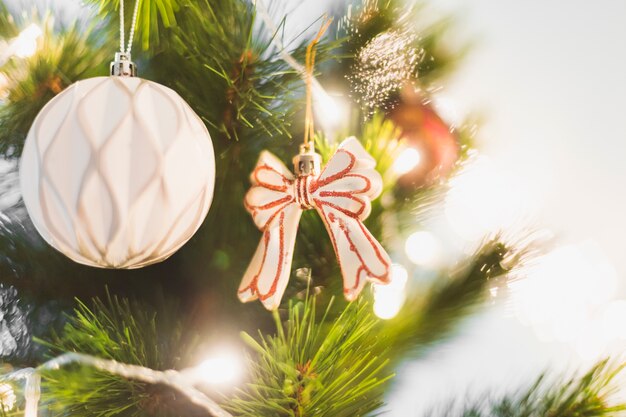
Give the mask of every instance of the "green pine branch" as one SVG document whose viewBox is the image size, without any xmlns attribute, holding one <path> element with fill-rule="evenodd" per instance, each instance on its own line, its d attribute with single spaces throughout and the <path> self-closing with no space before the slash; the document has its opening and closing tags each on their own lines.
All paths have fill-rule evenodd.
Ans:
<svg viewBox="0 0 626 417">
<path fill-rule="evenodd" d="M 177 306 L 164 302 L 158 311 L 139 303 L 108 295 L 105 300 L 94 299 L 92 308 L 79 301 L 73 316 L 69 317 L 62 332 L 53 335 L 50 341 L 37 340 L 50 349 L 50 354 L 54 356 L 67 352 L 77 352 L 126 363 L 144 366 L 159 370 L 180 368 L 190 350 L 193 340 L 187 337 L 176 317 Z M 183 415 L 203 415 L 183 397 L 168 388 L 127 379 L 96 369 L 76 365 L 61 369 L 44 371 L 43 375 L 42 396 L 43 405 L 59 415 L 68 414 L 84 417 L 133 416 L 148 416 L 171 417 Z"/>
<path fill-rule="evenodd" d="M 125 30 L 127 34 L 129 33 L 135 2 L 138 2 L 138 9 L 136 27 L 136 31 L 141 43 L 143 50 L 148 50 L 151 46 L 154 47 L 159 45 L 163 30 L 171 27 L 176 26 L 176 14 L 180 8 L 181 0 L 88 0 L 88 2 L 98 6 L 100 15 L 118 25 L 120 1 L 124 1 L 125 23 Z"/>
<path fill-rule="evenodd" d="M 316 317 L 316 297 L 309 297 L 303 302 L 290 304 L 288 317 L 284 325 L 276 312 L 277 335 L 271 336 L 259 335 L 259 341 L 244 333 L 244 338 L 256 353 L 249 360 L 251 378 L 245 389 L 239 392 L 235 398 L 227 402 L 227 406 L 236 416 L 274 416 L 302 417 L 306 416 L 351 417 L 367 415 L 381 406 L 385 383 L 393 376 L 385 369 L 388 362 L 386 353 L 375 354 L 370 347 L 375 344 L 383 347 L 385 340 L 376 333 L 377 320 L 370 312 L 371 307 L 365 302 L 349 303 L 338 317 L 329 320 L 330 303 L 320 318 Z"/>
<path fill-rule="evenodd" d="M 7 78 L 9 84 L 4 102 L 0 103 L 0 156 L 9 157 L 18 157 L 21 153 L 26 136 L 37 114 L 55 95 L 74 82 L 87 77 L 107 74 L 107 65 L 112 55 L 102 46 L 108 35 L 107 30 L 97 29 L 95 25 L 84 27 L 76 23 L 69 27 L 58 30 L 54 28 L 53 21 L 50 15 L 40 19 L 35 16 L 31 19 L 41 25 L 43 33 L 37 52 L 31 58 L 13 58 L 0 69 Z M 18 31 L 29 22 L 13 17 L 10 21 L 11 32 Z"/>
<path fill-rule="evenodd" d="M 580 417 L 586 416 L 601 417 L 614 417 L 622 414 L 626 409 L 626 402 L 616 402 L 611 398 L 619 389 L 617 378 L 624 368 L 624 364 L 617 365 L 605 360 L 598 363 L 581 376 L 572 377 L 563 381 L 548 378 L 547 374 L 541 375 L 529 388 L 521 389 L 516 393 L 501 396 L 485 395 L 482 399 L 470 404 L 466 404 L 460 412 L 451 411 L 452 406 L 447 410 L 436 415 L 446 416 L 475 417 Z"/>
<path fill-rule="evenodd" d="M 443 271 L 431 289 L 409 289 L 409 296 L 398 316 L 383 323 L 384 329 L 381 329 L 392 342 L 394 357 L 402 357 L 419 355 L 434 345 L 448 339 L 453 336 L 463 320 L 479 309 L 489 297 L 489 288 L 501 286 L 514 269 L 520 267 L 526 248 L 515 248 L 502 242 L 498 237 L 484 243 L 474 255 L 458 265 L 453 273 Z"/>
</svg>

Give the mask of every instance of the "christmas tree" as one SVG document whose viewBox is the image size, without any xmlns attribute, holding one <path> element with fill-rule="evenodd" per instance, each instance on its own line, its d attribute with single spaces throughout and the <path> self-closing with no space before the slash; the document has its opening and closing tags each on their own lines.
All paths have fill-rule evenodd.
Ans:
<svg viewBox="0 0 626 417">
<path fill-rule="evenodd" d="M 396 371 L 407 360 L 422 357 L 435 345 L 453 336 L 463 320 L 524 276 L 524 268 L 542 249 L 531 231 L 495 231 L 482 235 L 471 254 L 440 254 L 424 224 L 449 201 L 455 179 L 476 156 L 474 121 L 451 127 L 437 111 L 431 100 L 468 48 L 447 43 L 450 21 L 433 19 L 426 4 L 388 0 L 367 0 L 337 4 L 324 15 L 293 23 L 289 10 L 260 0 L 90 0 L 80 7 L 78 21 L 63 22 L 62 10 L 25 10 L 5 0 L 0 2 L 0 303 L 0 411 L 1 415 L 148 416 L 365 416 L 381 414 Z M 211 143 L 215 162 L 215 180 L 206 189 L 208 216 L 197 216 L 199 229 L 177 244 L 175 254 L 151 252 L 141 263 L 120 265 L 108 260 L 108 248 L 89 253 L 89 242 L 81 240 L 79 264 L 69 245 L 59 246 L 44 235 L 29 204 L 28 213 L 20 194 L 18 167 L 28 137 L 52 135 L 52 124 L 34 122 L 46 104 L 76 87 L 78 81 L 109 75 L 109 64 L 119 42 L 121 57 L 114 66 L 113 84 L 132 82 L 131 53 L 140 77 L 173 89 L 198 117 L 203 127 L 193 132 Z M 616 416 L 626 405 L 612 398 L 622 364 L 607 359 L 575 376 L 562 378 L 537 375 L 536 382 L 501 396 L 484 395 L 484 400 L 443 404 L 432 415 L 487 416 Z M 158 86 L 149 84 L 152 98 L 124 111 L 123 103 L 103 94 L 107 114 L 137 115 L 157 101 Z M 290 205 L 271 213 L 300 221 L 293 251 L 285 241 L 296 237 L 295 224 L 256 222 L 277 198 L 287 198 Z M 301 173 L 317 163 L 313 149 L 329 171 L 346 155 L 352 158 L 344 177 L 315 172 L 316 189 Z M 36 174 L 53 178 L 81 152 L 69 146 L 53 161 L 57 169 Z M 168 113 L 142 128 L 158 136 L 167 130 Z M 197 180 L 192 164 L 197 152 L 179 166 L 186 184 Z M 95 225 L 108 224 L 96 204 L 82 212 Z M 152 205 L 134 222 L 158 231 L 163 225 L 150 222 Z M 149 150 L 131 153 L 130 165 L 141 164 Z M 87 168 L 102 171 L 105 166 L 99 156 L 90 159 Z M 279 182 L 262 177 L 258 167 L 281 175 Z M 347 195 L 337 181 L 346 181 L 361 191 Z M 297 154 L 296 173 L 282 167 Z M 267 290 L 262 277 L 271 273 L 278 277 Z M 305 181 L 295 196 L 283 187 Z M 264 194 L 248 191 L 252 187 L 265 187 Z M 92 116 L 81 108 L 75 118 Z M 42 193 L 37 203 L 51 205 Z M 22 177 L 30 172 L 22 161 Z M 99 201 L 96 193 L 84 201 Z M 109 269 L 81 265 L 89 262 Z"/>
</svg>

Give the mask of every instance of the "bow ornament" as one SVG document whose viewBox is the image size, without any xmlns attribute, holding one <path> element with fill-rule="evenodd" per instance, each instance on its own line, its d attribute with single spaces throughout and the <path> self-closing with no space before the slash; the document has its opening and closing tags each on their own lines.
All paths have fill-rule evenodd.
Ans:
<svg viewBox="0 0 626 417">
<path fill-rule="evenodd" d="M 330 236 L 342 272 L 345 298 L 351 301 L 357 297 L 368 280 L 384 284 L 389 282 L 391 261 L 385 250 L 366 228 L 362 222 L 371 212 L 371 200 L 379 196 L 382 189 L 381 175 L 374 169 L 375 161 L 365 150 L 356 138 L 352 137 L 342 142 L 328 163 L 320 173 L 320 155 L 304 150 L 294 160 L 297 176 L 293 175 L 278 158 L 269 152 L 263 151 L 251 176 L 252 187 L 245 196 L 244 204 L 263 235 L 250 264 L 245 273 L 237 294 L 242 302 L 247 302 L 258 298 L 268 310 L 278 308 L 289 279 L 298 224 L 303 210 L 314 209 L 319 213 Z"/>
</svg>

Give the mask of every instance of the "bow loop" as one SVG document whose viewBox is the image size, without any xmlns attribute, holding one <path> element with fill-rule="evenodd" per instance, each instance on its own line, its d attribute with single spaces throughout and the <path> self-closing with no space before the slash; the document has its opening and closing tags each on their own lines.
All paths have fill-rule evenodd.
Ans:
<svg viewBox="0 0 626 417">
<path fill-rule="evenodd" d="M 244 198 L 244 206 L 250 212 L 256 225 L 260 230 L 264 230 L 275 216 L 283 209 L 294 200 L 293 191 L 294 176 L 277 157 L 267 151 L 263 151 L 260 156 L 256 166 L 250 177 L 253 185 Z"/>
</svg>

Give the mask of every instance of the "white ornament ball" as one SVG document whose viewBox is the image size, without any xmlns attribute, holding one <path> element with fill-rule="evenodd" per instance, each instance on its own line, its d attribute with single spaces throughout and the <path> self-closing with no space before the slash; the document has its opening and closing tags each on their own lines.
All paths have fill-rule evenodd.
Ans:
<svg viewBox="0 0 626 417">
<path fill-rule="evenodd" d="M 138 268 L 164 260 L 171 255 L 193 236 L 206 216 L 212 200 L 215 177 L 215 161 L 211 139 L 205 125 L 184 100 L 174 91 L 162 85 L 139 78 L 110 76 L 87 79 L 73 84 L 48 103 L 36 118 L 26 140 L 20 166 L 21 189 L 27 210 L 37 230 L 49 244 L 78 263 L 105 268 Z"/>
</svg>

